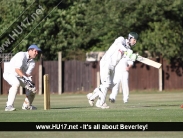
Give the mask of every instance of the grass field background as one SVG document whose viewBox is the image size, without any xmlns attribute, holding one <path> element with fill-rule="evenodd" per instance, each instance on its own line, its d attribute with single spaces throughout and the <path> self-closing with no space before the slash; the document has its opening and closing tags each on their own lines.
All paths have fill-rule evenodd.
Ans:
<svg viewBox="0 0 183 138">
<path fill-rule="evenodd" d="M 107 99 L 107 104 L 111 107 L 108 109 L 101 109 L 94 107 L 90 107 L 86 98 L 86 94 L 80 93 L 65 93 L 61 95 L 51 94 L 50 100 L 51 102 L 51 110 L 44 110 L 44 104 L 43 95 L 36 95 L 36 97 L 33 105 L 34 105 L 39 109 L 35 111 L 25 111 L 21 109 L 22 104 L 24 100 L 25 96 L 17 95 L 16 100 L 14 105 L 17 110 L 13 112 L 4 112 L 5 104 L 7 99 L 7 95 L 0 95 L 0 122 L 183 122 L 183 109 L 179 107 L 183 102 L 183 92 L 179 91 L 171 92 L 164 91 L 164 92 L 151 91 L 147 92 L 137 92 L 131 92 L 130 95 L 129 102 L 126 104 L 123 103 L 122 98 L 122 93 L 118 94 L 116 101 L 114 104 L 108 102 L 108 96 Z M 43 138 L 52 137 L 52 138 L 56 137 L 60 138 L 61 137 L 66 138 L 64 137 L 87 138 L 93 137 L 97 138 L 108 137 L 112 138 L 125 137 L 133 137 L 140 138 L 145 137 L 156 138 L 168 138 L 173 137 L 178 138 L 183 136 L 183 132 L 119 132 L 121 131 L 113 132 L 65 132 L 60 132 L 0 132 L 0 137 L 5 138 L 12 137 L 16 138 L 25 137 L 45 137 Z"/>
</svg>

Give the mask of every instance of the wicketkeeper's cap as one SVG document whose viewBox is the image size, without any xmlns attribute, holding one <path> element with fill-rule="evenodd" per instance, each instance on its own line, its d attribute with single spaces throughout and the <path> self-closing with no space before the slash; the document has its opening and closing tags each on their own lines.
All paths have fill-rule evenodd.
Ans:
<svg viewBox="0 0 183 138">
<path fill-rule="evenodd" d="M 28 49 L 28 50 L 31 49 L 36 49 L 37 51 L 41 51 L 41 50 L 37 45 L 33 44 L 34 45 L 30 45 Z"/>
</svg>

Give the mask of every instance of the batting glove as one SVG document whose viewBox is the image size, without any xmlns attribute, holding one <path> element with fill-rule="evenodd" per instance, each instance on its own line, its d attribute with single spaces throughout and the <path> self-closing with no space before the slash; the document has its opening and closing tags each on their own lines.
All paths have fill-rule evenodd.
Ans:
<svg viewBox="0 0 183 138">
<path fill-rule="evenodd" d="M 127 51 L 125 53 L 125 57 L 130 57 L 132 55 L 133 51 L 131 49 L 127 49 Z"/>
<path fill-rule="evenodd" d="M 137 54 L 131 54 L 129 58 L 133 61 L 136 61 L 137 57 Z"/>
</svg>

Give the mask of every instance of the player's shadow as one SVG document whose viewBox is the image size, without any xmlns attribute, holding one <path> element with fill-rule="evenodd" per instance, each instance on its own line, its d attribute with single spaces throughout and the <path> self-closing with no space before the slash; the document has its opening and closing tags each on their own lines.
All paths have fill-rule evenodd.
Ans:
<svg viewBox="0 0 183 138">
<path fill-rule="evenodd" d="M 162 104 L 160 105 L 143 105 L 131 106 L 131 108 L 142 107 L 148 107 L 146 108 L 153 107 L 170 107 L 181 106 L 177 104 L 169 105 L 171 104 Z"/>
<path fill-rule="evenodd" d="M 180 106 L 176 104 L 176 105 L 163 104 L 161 105 L 148 105 L 150 106 L 147 105 L 142 107 L 166 107 L 167 106 L 168 107 L 172 106 L 172 107 L 176 106 Z"/>
<path fill-rule="evenodd" d="M 51 109 L 58 109 L 56 110 L 61 109 L 80 109 L 84 108 L 82 109 L 87 108 L 89 107 L 87 106 L 83 107 L 62 107 L 50 108 Z"/>
</svg>

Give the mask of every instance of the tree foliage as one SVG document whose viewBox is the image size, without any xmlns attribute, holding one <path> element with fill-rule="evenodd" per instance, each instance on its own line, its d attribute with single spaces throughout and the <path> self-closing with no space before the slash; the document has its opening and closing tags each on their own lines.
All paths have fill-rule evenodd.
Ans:
<svg viewBox="0 0 183 138">
<path fill-rule="evenodd" d="M 178 58 L 183 60 L 182 50 L 183 38 L 183 0 L 155 0 L 109 0 L 63 0 L 64 1 L 56 0 L 49 1 L 45 0 L 34 0 L 36 1 L 26 0 L 10 1 L 2 0 L 0 3 L 0 52 L 11 52 L 15 53 L 21 50 L 25 51 L 29 45 L 34 43 L 41 47 L 45 60 L 57 60 L 57 52 L 62 51 L 63 60 L 76 59 L 84 60 L 86 51 L 103 51 L 108 49 L 108 48 L 118 36 L 122 36 L 127 37 L 129 32 L 134 31 L 139 34 L 139 39 L 134 49 L 134 50 L 143 56 L 145 51 L 149 51 L 153 57 L 161 56 L 167 59 Z M 11 44 L 6 41 L 9 39 Z M 15 31 L 18 30 L 19 34 Z"/>
</svg>

